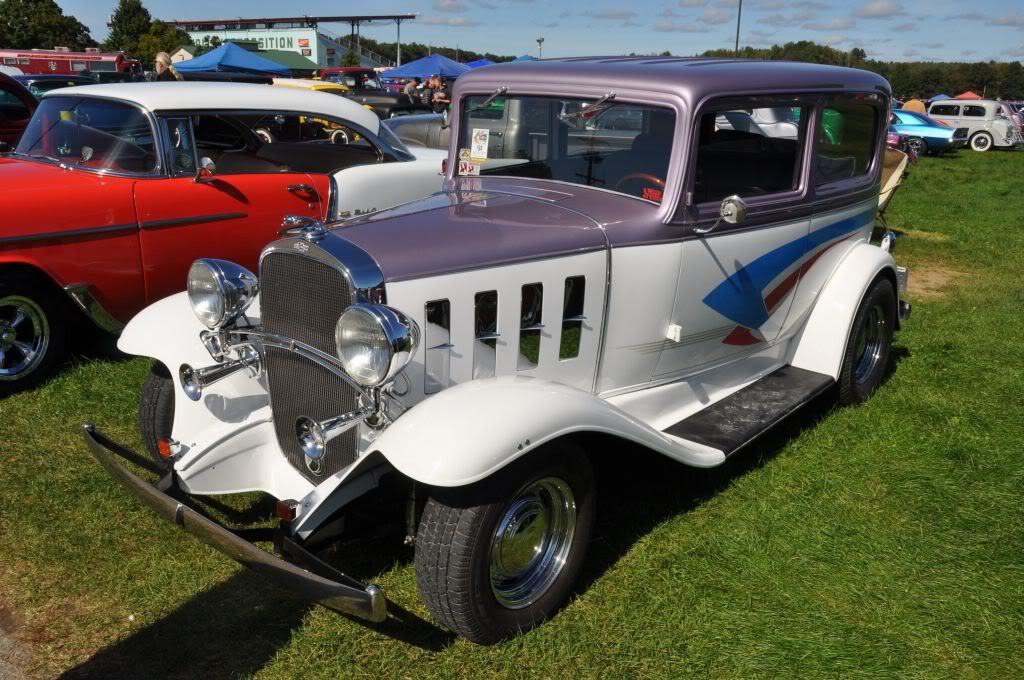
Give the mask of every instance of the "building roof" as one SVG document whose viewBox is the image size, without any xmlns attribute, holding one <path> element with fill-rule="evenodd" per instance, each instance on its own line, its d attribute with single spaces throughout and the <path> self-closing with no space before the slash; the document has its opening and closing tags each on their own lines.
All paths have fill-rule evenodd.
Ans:
<svg viewBox="0 0 1024 680">
<path fill-rule="evenodd" d="M 310 16 L 290 17 L 236 18 L 216 19 L 182 20 L 166 21 L 165 23 L 189 30 L 200 30 L 204 29 L 225 30 L 252 28 L 268 28 L 280 25 L 284 27 L 294 27 L 298 26 L 315 27 L 320 23 L 371 23 L 375 21 L 389 21 L 414 20 L 417 14 L 396 14 L 394 15 L 360 15 L 338 16 Z"/>
<path fill-rule="evenodd" d="M 189 111 L 219 109 L 229 110 L 290 111 L 324 115 L 347 120 L 375 134 L 379 134 L 380 120 L 375 114 L 354 101 L 345 97 L 303 89 L 243 83 L 201 82 L 174 82 L 119 83 L 66 88 L 48 93 L 43 96 L 93 96 L 129 101 L 151 111 Z"/>
<path fill-rule="evenodd" d="M 174 50 L 172 54 L 180 51 L 184 51 L 193 56 L 195 56 L 200 46 L 192 45 L 184 45 Z"/>
<path fill-rule="evenodd" d="M 611 90 L 658 92 L 679 96 L 692 107 L 706 97 L 732 93 L 753 92 L 757 93 L 815 91 L 873 91 L 889 96 L 890 88 L 885 78 L 865 70 L 797 62 L 757 60 L 663 57 L 580 57 L 504 63 L 483 69 L 471 70 L 457 80 L 457 95 L 467 91 L 491 92 L 497 87 L 508 86 L 510 95 L 520 88 L 523 92 L 538 91 L 593 91 L 586 96 L 599 96 Z"/>
<path fill-rule="evenodd" d="M 294 71 L 314 71 L 319 68 L 316 63 L 296 52 L 284 50 L 255 50 L 252 53 L 286 67 Z"/>
</svg>

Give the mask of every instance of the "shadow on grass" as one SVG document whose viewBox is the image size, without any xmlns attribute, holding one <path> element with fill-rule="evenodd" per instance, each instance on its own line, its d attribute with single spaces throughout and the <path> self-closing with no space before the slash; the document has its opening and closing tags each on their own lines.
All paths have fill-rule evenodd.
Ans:
<svg viewBox="0 0 1024 680">
<path fill-rule="evenodd" d="M 70 678 L 198 677 L 223 678 L 248 675 L 260 670 L 289 639 L 312 605 L 296 599 L 250 572 L 241 571 L 230 579 L 196 596 L 170 615 L 97 654 L 64 676 Z M 837 406 L 835 388 L 817 398 L 715 469 L 690 468 L 642 447 L 595 437 L 588 445 L 594 457 L 598 483 L 598 518 L 583 570 L 573 592 L 584 593 L 638 541 L 667 519 L 694 510 L 744 475 L 766 464 L 804 431 L 813 428 Z M 364 582 L 392 567 L 412 562 L 413 550 L 401 542 L 402 522 L 389 522 L 382 531 L 356 526 L 357 539 L 332 544 L 317 553 L 323 560 Z M 381 625 L 346 617 L 385 636 L 430 651 L 440 651 L 452 643 L 456 636 L 389 600 L 389 619 Z M 386 521 L 401 504 L 392 496 L 374 503 L 369 493 L 366 506 L 351 519 Z M 894 372 L 897 364 L 910 356 L 908 349 L 894 346 L 886 378 Z M 259 514 L 266 509 L 259 502 L 240 515 Z"/>
<path fill-rule="evenodd" d="M 240 571 L 224 582 L 195 596 L 172 613 L 98 653 L 62 676 L 73 679 L 100 678 L 231 678 L 250 675 L 262 668 L 289 639 L 311 605 L 290 595 L 248 571 Z"/>
</svg>

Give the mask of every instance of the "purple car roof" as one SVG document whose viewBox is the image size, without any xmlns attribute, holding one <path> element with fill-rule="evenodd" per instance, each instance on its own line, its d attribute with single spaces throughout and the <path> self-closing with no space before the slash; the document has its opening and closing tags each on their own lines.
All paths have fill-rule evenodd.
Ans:
<svg viewBox="0 0 1024 680">
<path fill-rule="evenodd" d="M 738 59 L 659 57 L 576 57 L 499 64 L 474 70 L 460 76 L 456 82 L 457 95 L 465 91 L 486 92 L 502 86 L 509 87 L 509 94 L 549 88 L 554 85 L 570 84 L 606 91 L 617 86 L 678 95 L 692 105 L 707 97 L 729 93 L 751 93 L 829 91 L 876 92 L 890 96 L 889 82 L 877 74 L 859 69 L 795 62 Z"/>
</svg>

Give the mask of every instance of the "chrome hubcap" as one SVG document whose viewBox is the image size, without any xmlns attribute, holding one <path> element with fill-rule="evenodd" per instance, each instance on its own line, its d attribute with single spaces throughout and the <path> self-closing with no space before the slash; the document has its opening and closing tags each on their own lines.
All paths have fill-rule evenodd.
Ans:
<svg viewBox="0 0 1024 680">
<path fill-rule="evenodd" d="M 875 304 L 869 311 L 865 320 L 857 335 L 855 347 L 856 362 L 854 370 L 854 378 L 859 383 L 864 383 L 871 377 L 882 358 L 885 333 L 885 313 L 881 305 Z"/>
<path fill-rule="evenodd" d="M 49 336 L 47 318 L 36 303 L 29 299 L 19 296 L 0 297 L 0 381 L 5 380 L 10 381 L 22 378 L 36 368 L 45 354 Z"/>
<path fill-rule="evenodd" d="M 576 507 L 573 494 L 568 484 L 560 479 L 548 477 L 529 484 L 517 493 L 506 509 L 497 527 L 490 549 L 490 576 L 492 592 L 501 605 L 510 609 L 519 609 L 530 605 L 546 592 L 559 575 L 568 557 L 576 525 Z"/>
</svg>

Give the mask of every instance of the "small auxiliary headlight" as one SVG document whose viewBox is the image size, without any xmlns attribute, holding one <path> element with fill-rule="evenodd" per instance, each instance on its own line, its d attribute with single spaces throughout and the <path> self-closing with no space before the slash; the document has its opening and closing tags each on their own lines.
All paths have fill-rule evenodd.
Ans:
<svg viewBox="0 0 1024 680">
<path fill-rule="evenodd" d="M 382 385 L 390 380 L 410 362 L 419 340 L 419 328 L 413 321 L 400 312 L 384 305 L 359 303 L 351 306 L 343 312 L 336 325 L 335 337 L 338 356 L 346 373 L 362 386 L 371 387 Z"/>
<path fill-rule="evenodd" d="M 216 330 L 238 318 L 253 301 L 258 292 L 258 281 L 255 275 L 243 267 L 229 261 L 213 259 L 199 259 L 194 262 L 189 271 L 187 282 L 188 297 L 193 311 L 199 320 L 210 329 Z"/>
</svg>

